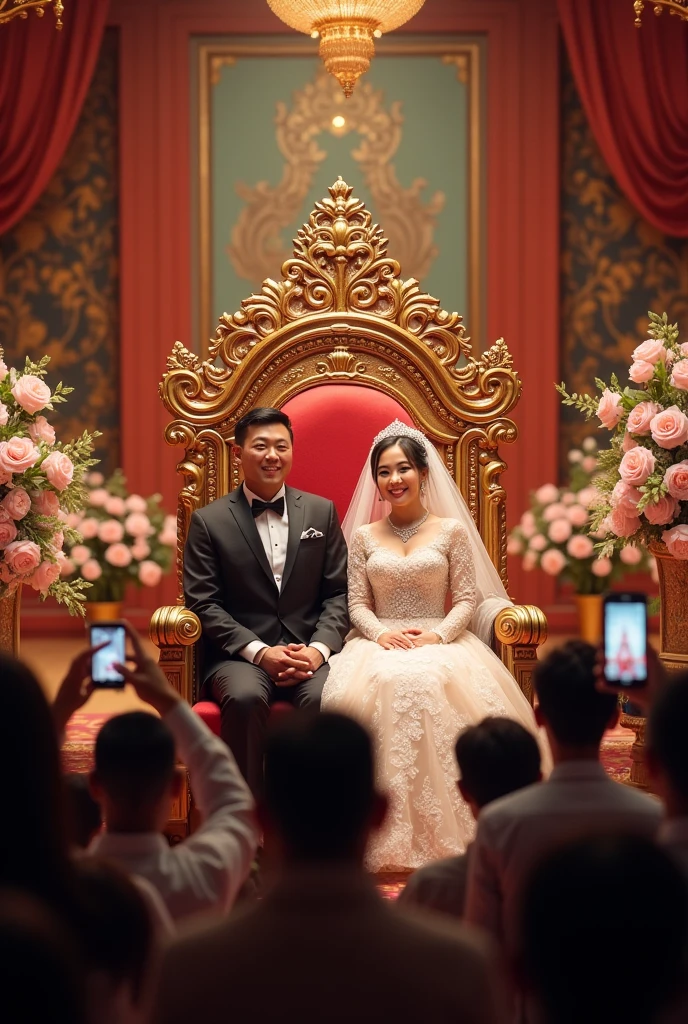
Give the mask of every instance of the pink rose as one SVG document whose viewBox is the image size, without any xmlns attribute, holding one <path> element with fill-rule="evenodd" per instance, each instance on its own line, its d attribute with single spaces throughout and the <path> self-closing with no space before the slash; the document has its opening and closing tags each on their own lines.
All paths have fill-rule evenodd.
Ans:
<svg viewBox="0 0 688 1024">
<path fill-rule="evenodd" d="M 144 561 L 140 564 L 138 574 L 140 582 L 145 586 L 152 587 L 157 586 L 162 577 L 162 569 L 158 564 L 152 561 Z"/>
<path fill-rule="evenodd" d="M 54 552 L 58 553 L 62 553 L 61 550 L 64 544 L 64 534 L 62 530 L 57 530 L 54 534 L 50 542 L 50 546 Z"/>
<path fill-rule="evenodd" d="M 638 403 L 630 413 L 627 421 L 626 428 L 628 432 L 635 434 L 646 435 L 650 433 L 652 419 L 657 413 L 661 411 L 661 406 L 656 403 L 648 401 L 643 401 Z"/>
<path fill-rule="evenodd" d="M 82 520 L 79 526 L 79 531 L 84 539 L 92 539 L 98 535 L 99 528 L 100 524 L 98 520 L 92 517 L 87 517 Z"/>
<path fill-rule="evenodd" d="M 577 495 L 577 501 L 587 509 L 588 509 L 599 500 L 599 493 L 596 488 L 591 485 L 580 490 Z"/>
<path fill-rule="evenodd" d="M 544 508 L 542 515 L 543 519 L 547 522 L 551 522 L 566 515 L 567 511 L 565 505 L 561 502 L 556 502 Z"/>
<path fill-rule="evenodd" d="M 41 560 L 41 554 L 39 546 L 31 541 L 25 540 L 21 541 L 14 541 L 5 547 L 5 560 L 11 571 L 18 575 L 24 575 L 36 569 Z"/>
<path fill-rule="evenodd" d="M 688 460 L 684 460 L 671 466 L 666 471 L 664 477 L 664 481 L 671 496 L 679 500 L 684 501 L 688 500 Z"/>
<path fill-rule="evenodd" d="M 655 468 L 655 457 L 648 449 L 638 446 L 624 455 L 619 466 L 619 473 L 622 480 L 631 486 L 638 487 L 645 483 Z"/>
<path fill-rule="evenodd" d="M 555 543 L 562 543 L 567 540 L 571 536 L 572 530 L 571 524 L 568 519 L 562 518 L 553 521 L 549 527 L 548 533 L 551 540 Z"/>
<path fill-rule="evenodd" d="M 509 536 L 507 543 L 507 554 L 513 556 L 521 554 L 523 550 L 523 546 L 521 540 L 515 536 Z M 133 546 L 132 550 L 134 557 L 138 558 L 138 556 L 135 549 L 137 545 Z"/>
<path fill-rule="evenodd" d="M 623 415 L 623 407 L 621 403 L 621 396 L 617 393 L 612 392 L 608 389 L 605 389 L 599 402 L 597 410 L 597 415 L 602 425 L 608 429 L 613 429 L 620 421 Z"/>
<path fill-rule="evenodd" d="M 150 546 L 146 541 L 139 537 L 132 546 L 131 549 L 133 557 L 138 561 L 142 561 L 148 557 L 151 551 Z"/>
<path fill-rule="evenodd" d="M 643 556 L 641 551 L 636 545 L 626 545 L 619 553 L 620 560 L 625 564 L 630 566 L 639 564 L 641 561 Z"/>
<path fill-rule="evenodd" d="M 660 361 L 665 362 L 667 355 L 667 351 L 661 341 L 656 339 L 648 339 L 635 348 L 632 354 L 633 361 L 642 361 L 654 364 Z"/>
<path fill-rule="evenodd" d="M 610 559 L 605 557 L 596 559 L 593 563 L 591 567 L 593 574 L 599 577 L 604 577 L 610 574 L 612 570 L 612 563 Z"/>
<path fill-rule="evenodd" d="M 567 509 L 567 515 L 570 523 L 576 527 L 581 527 L 588 521 L 588 510 L 579 504 L 576 504 Z"/>
<path fill-rule="evenodd" d="M 548 483 L 537 489 L 535 493 L 535 497 L 538 502 L 546 505 L 558 500 L 559 494 L 559 490 L 555 485 Z"/>
<path fill-rule="evenodd" d="M 17 533 L 17 527 L 12 519 L 0 520 L 0 549 L 4 549 L 12 542 L 16 539 Z"/>
<path fill-rule="evenodd" d="M 629 378 L 636 383 L 644 383 L 650 380 L 654 374 L 654 365 L 649 362 L 639 360 L 633 363 L 629 370 Z"/>
<path fill-rule="evenodd" d="M 662 539 L 668 550 L 671 555 L 678 559 L 684 560 L 688 559 L 688 525 L 677 525 L 671 529 L 663 532 Z"/>
<path fill-rule="evenodd" d="M 42 441 L 49 445 L 55 444 L 56 434 L 54 428 L 43 415 L 36 417 L 35 422 L 28 427 L 29 434 L 35 443 Z"/>
<path fill-rule="evenodd" d="M 99 563 L 94 559 L 90 557 L 81 567 L 80 574 L 87 582 L 94 582 L 102 576 L 102 569 Z"/>
<path fill-rule="evenodd" d="M 99 487 L 103 485 L 104 481 L 104 477 L 102 473 L 96 471 L 92 471 L 86 476 L 86 481 L 89 486 L 95 487 Z"/>
<path fill-rule="evenodd" d="M 0 359 L 0 380 L 4 380 L 8 373 L 8 368 L 3 359 Z"/>
<path fill-rule="evenodd" d="M 531 571 L 536 568 L 537 564 L 537 556 L 535 552 L 531 551 L 527 551 L 524 557 L 522 562 L 522 566 L 525 571 Z"/>
<path fill-rule="evenodd" d="M 623 451 L 626 452 L 637 446 L 638 442 L 634 439 L 630 433 L 626 432 L 623 437 L 622 446 Z"/>
<path fill-rule="evenodd" d="M 8 441 L 0 442 L 0 469 L 11 474 L 22 473 L 33 466 L 40 457 L 40 451 L 29 438 L 14 436 Z"/>
<path fill-rule="evenodd" d="M 671 449 L 684 444 L 688 438 L 688 417 L 675 405 L 660 412 L 654 416 L 651 422 L 651 432 L 653 440 L 662 448 Z"/>
<path fill-rule="evenodd" d="M 33 492 L 32 499 L 33 506 L 38 514 L 42 516 L 56 516 L 60 509 L 58 496 L 52 491 L 47 490 L 39 492 Z"/>
<path fill-rule="evenodd" d="M 611 504 L 613 508 L 619 508 L 626 516 L 638 516 L 638 511 L 637 506 L 642 497 L 641 491 L 621 480 L 617 482 L 611 494 Z"/>
<path fill-rule="evenodd" d="M 590 538 L 583 535 L 575 535 L 570 538 L 567 545 L 567 552 L 572 558 L 579 559 L 584 559 L 590 557 L 593 553 L 593 544 Z"/>
<path fill-rule="evenodd" d="M 640 525 L 640 520 L 639 516 L 628 516 L 619 508 L 614 508 L 607 518 L 609 528 L 617 537 L 628 537 L 633 535 L 638 529 Z"/>
<path fill-rule="evenodd" d="M 9 411 L 4 403 L 0 402 L 0 426 L 4 426 L 8 423 L 9 417 Z"/>
<path fill-rule="evenodd" d="M 71 558 L 77 566 L 83 565 L 88 560 L 91 558 L 91 551 L 86 545 L 77 544 L 72 547 L 70 554 Z"/>
<path fill-rule="evenodd" d="M 66 522 L 69 527 L 73 529 L 78 529 L 82 521 L 83 517 L 81 513 L 72 512 L 67 514 L 67 518 Z"/>
<path fill-rule="evenodd" d="M 573 504 L 577 501 L 576 495 L 572 492 L 568 492 L 563 495 L 561 500 L 564 505 L 568 506 Z"/>
<path fill-rule="evenodd" d="M 41 467 L 45 473 L 49 482 L 56 490 L 61 491 L 65 490 L 71 483 L 73 479 L 74 467 L 70 458 L 61 452 L 55 451 L 46 457 L 42 462 Z"/>
<path fill-rule="evenodd" d="M 22 487 L 18 487 L 10 490 L 1 503 L 4 508 L 8 511 L 13 520 L 19 520 L 25 517 L 31 508 L 31 499 L 27 491 Z"/>
<path fill-rule="evenodd" d="M 670 380 L 672 385 L 677 388 L 684 390 L 688 390 L 688 359 L 685 358 L 680 360 L 674 365 Z"/>
<path fill-rule="evenodd" d="M 11 392 L 16 402 L 29 413 L 33 414 L 44 408 L 49 404 L 51 397 L 50 389 L 39 377 L 29 374 L 25 374 L 17 380 Z"/>
<path fill-rule="evenodd" d="M 98 530 L 98 536 L 105 544 L 112 544 L 121 541 L 124 535 L 124 529 L 121 523 L 117 520 L 111 519 L 100 523 Z"/>
<path fill-rule="evenodd" d="M 107 548 L 104 554 L 106 561 L 115 567 L 125 567 L 129 565 L 132 559 L 132 555 L 129 547 L 122 543 L 114 543 Z"/>
<path fill-rule="evenodd" d="M 529 545 L 530 549 L 537 552 L 541 552 L 547 547 L 548 543 L 547 538 L 541 534 L 537 534 L 530 539 Z"/>
<path fill-rule="evenodd" d="M 679 350 L 683 356 L 688 357 L 688 342 L 684 342 L 679 346 Z"/>
<path fill-rule="evenodd" d="M 110 496 L 106 501 L 104 507 L 106 512 L 110 515 L 115 516 L 122 516 L 126 510 L 125 500 L 117 496 Z"/>
<path fill-rule="evenodd" d="M 135 494 L 131 494 L 125 501 L 126 509 L 131 512 L 145 513 L 147 510 L 147 503 L 145 499 L 139 495 Z"/>
<path fill-rule="evenodd" d="M 60 575 L 60 565 L 56 562 L 52 562 L 44 560 L 26 582 L 30 584 L 35 590 L 45 593 L 53 583 L 57 580 Z"/>
<path fill-rule="evenodd" d="M 679 506 L 676 499 L 668 495 L 663 495 L 658 502 L 647 505 L 643 511 L 645 517 L 652 525 L 667 525 L 673 521 L 679 510 Z"/>
<path fill-rule="evenodd" d="M 145 537 L 154 532 L 148 516 L 142 513 L 132 512 L 127 517 L 125 521 L 125 527 L 127 532 L 134 537 Z"/>
<path fill-rule="evenodd" d="M 540 561 L 541 568 L 548 574 L 552 576 L 558 575 L 567 564 L 567 559 L 559 549 L 550 549 L 542 554 Z"/>
<path fill-rule="evenodd" d="M 76 570 L 75 564 L 68 558 L 64 557 L 59 560 L 60 568 L 60 575 L 66 577 L 73 575 Z"/>
<path fill-rule="evenodd" d="M 597 457 L 592 455 L 588 455 L 583 458 L 582 462 L 582 466 L 583 470 L 587 473 L 591 473 L 595 471 L 597 467 Z"/>
<path fill-rule="evenodd" d="M 95 507 L 103 507 L 110 496 L 105 488 L 97 488 L 90 492 L 89 499 L 88 498 L 90 504 Z"/>
</svg>

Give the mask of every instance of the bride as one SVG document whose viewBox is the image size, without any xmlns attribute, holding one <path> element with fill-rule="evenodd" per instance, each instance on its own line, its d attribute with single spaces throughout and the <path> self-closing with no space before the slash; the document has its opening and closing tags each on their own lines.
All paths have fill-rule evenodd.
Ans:
<svg viewBox="0 0 688 1024">
<path fill-rule="evenodd" d="M 349 545 L 349 612 L 353 629 L 341 654 L 333 657 L 322 700 L 322 710 L 342 712 L 361 721 L 372 734 L 376 748 L 379 787 L 390 795 L 388 822 L 368 851 L 368 867 L 374 871 L 408 869 L 463 851 L 475 830 L 471 812 L 459 795 L 453 748 L 459 731 L 489 715 L 509 716 L 536 733 L 533 710 L 509 672 L 488 646 L 494 614 L 510 602 L 461 495 L 432 444 L 420 432 L 396 420 L 376 436 L 342 527 Z M 382 502 L 389 502 L 391 514 L 381 519 Z"/>
</svg>

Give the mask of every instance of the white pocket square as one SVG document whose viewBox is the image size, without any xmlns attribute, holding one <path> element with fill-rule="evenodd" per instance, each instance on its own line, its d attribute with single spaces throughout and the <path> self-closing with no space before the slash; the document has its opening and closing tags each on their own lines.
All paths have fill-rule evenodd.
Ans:
<svg viewBox="0 0 688 1024">
<path fill-rule="evenodd" d="M 303 531 L 300 539 L 304 540 L 320 538 L 324 536 L 324 534 L 314 528 L 310 528 Z"/>
</svg>

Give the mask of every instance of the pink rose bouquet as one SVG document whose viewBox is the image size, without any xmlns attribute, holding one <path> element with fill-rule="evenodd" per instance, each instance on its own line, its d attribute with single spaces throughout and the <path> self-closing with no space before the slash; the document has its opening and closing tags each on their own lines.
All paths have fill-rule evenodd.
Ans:
<svg viewBox="0 0 688 1024">
<path fill-rule="evenodd" d="M 107 481 L 100 472 L 91 472 L 85 477 L 86 499 L 83 511 L 69 520 L 74 532 L 74 540 L 65 545 L 67 555 L 62 574 L 68 577 L 78 573 L 92 584 L 87 596 L 88 601 L 122 601 L 127 584 L 154 587 L 171 568 L 177 541 L 176 518 L 161 510 L 159 494 L 146 498 L 128 492 L 126 480 L 121 470 L 116 470 Z"/>
<path fill-rule="evenodd" d="M 531 494 L 531 507 L 524 512 L 519 523 L 510 533 L 507 550 L 510 555 L 522 556 L 524 570 L 538 569 L 572 584 L 578 594 L 600 593 L 627 571 L 650 570 L 652 562 L 645 549 L 630 546 L 619 552 L 600 557 L 590 534 L 591 524 L 602 496 L 597 486 L 598 468 L 597 442 L 592 436 L 583 441 L 581 448 L 570 451 L 568 457 L 571 468 L 569 484 L 560 488 L 553 484 L 544 484 Z M 635 521 L 634 515 L 640 492 L 621 480 L 617 483 L 618 515 Z M 616 418 L 618 403 L 610 401 L 605 404 L 610 420 Z M 688 473 L 685 478 L 676 475 L 675 487 L 688 486 Z"/>
<path fill-rule="evenodd" d="M 629 374 L 631 385 L 622 388 L 614 375 L 609 385 L 595 380 L 602 395 L 599 401 L 589 395 L 568 394 L 563 384 L 557 387 L 565 404 L 576 407 L 588 417 L 597 416 L 602 427 L 611 432 L 610 447 L 599 454 L 600 474 L 598 484 L 600 499 L 592 518 L 591 529 L 601 537 L 596 549 L 601 557 L 607 557 L 631 544 L 643 547 L 662 542 L 673 557 L 688 560 L 688 357 L 688 346 L 678 341 L 678 327 L 668 323 L 667 316 L 650 313 L 649 337 L 634 349 Z M 3 454 L 0 449 L 0 473 L 3 467 Z"/>
<path fill-rule="evenodd" d="M 78 574 L 69 583 L 60 577 L 66 559 L 62 546 L 79 538 L 66 521 L 80 512 L 85 496 L 83 473 L 97 462 L 92 457 L 94 434 L 84 433 L 81 438 L 69 443 L 60 442 L 46 415 L 73 390 L 59 383 L 53 392 L 45 382 L 49 357 L 43 357 L 37 364 L 27 358 L 24 369 L 7 368 L 0 349 L 0 599 L 12 595 L 23 583 L 32 586 L 43 599 L 49 596 L 66 605 L 71 614 L 82 614 L 87 584 Z"/>
</svg>

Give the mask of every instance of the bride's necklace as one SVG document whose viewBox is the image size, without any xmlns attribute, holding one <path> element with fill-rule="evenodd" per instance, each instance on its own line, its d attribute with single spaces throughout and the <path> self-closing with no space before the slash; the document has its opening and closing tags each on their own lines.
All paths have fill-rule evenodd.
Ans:
<svg viewBox="0 0 688 1024">
<path fill-rule="evenodd" d="M 398 527 L 393 524 L 391 520 L 391 516 L 387 516 L 388 523 L 394 534 L 400 538 L 405 545 L 415 533 L 416 534 L 427 519 L 429 515 L 429 511 L 425 511 L 424 515 L 415 521 L 404 527 Z"/>
</svg>

